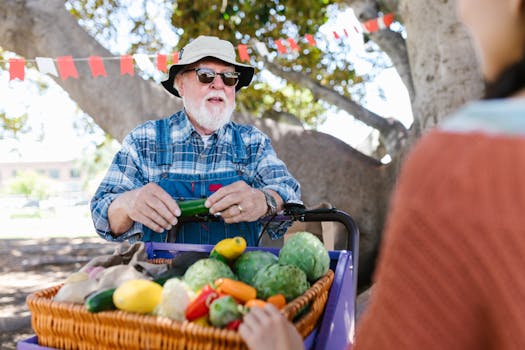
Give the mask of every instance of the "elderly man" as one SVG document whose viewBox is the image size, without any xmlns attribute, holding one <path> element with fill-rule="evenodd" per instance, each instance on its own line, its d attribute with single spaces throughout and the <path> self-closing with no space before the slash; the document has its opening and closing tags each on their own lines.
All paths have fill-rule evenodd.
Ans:
<svg viewBox="0 0 525 350">
<path fill-rule="evenodd" d="M 107 240 L 120 241 L 166 241 L 170 230 L 175 230 L 175 241 L 183 243 L 213 244 L 224 238 L 239 235 L 244 236 L 249 245 L 256 245 L 263 226 L 258 219 L 281 211 L 284 202 L 300 202 L 299 184 L 291 175 L 282 161 L 278 159 L 268 137 L 253 126 L 240 125 L 230 120 L 236 105 L 235 96 L 239 89 L 250 84 L 254 73 L 254 67 L 236 62 L 235 50 L 230 42 L 207 36 L 199 36 L 180 51 L 179 62 L 170 67 L 169 78 L 161 83 L 171 94 L 182 98 L 184 109 L 167 118 L 144 123 L 133 130 L 123 141 L 122 148 L 117 154 L 91 202 L 92 217 L 98 234 Z M 181 211 L 177 201 L 207 197 L 205 204 L 211 214 L 221 215 L 221 222 L 179 222 Z M 268 232 L 274 239 L 285 233 L 275 227 Z"/>
</svg>

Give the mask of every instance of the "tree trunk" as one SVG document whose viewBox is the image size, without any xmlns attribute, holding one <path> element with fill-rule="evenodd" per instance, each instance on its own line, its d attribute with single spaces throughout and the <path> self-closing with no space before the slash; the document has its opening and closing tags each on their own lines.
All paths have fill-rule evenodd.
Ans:
<svg viewBox="0 0 525 350">
<path fill-rule="evenodd" d="M 456 19 L 454 1 L 400 0 L 399 10 L 407 31 L 407 47 L 411 64 L 415 95 L 413 100 L 414 128 L 413 135 L 417 138 L 425 130 L 436 125 L 442 119 L 467 101 L 479 98 L 483 91 L 483 85 L 471 43 L 464 28 Z"/>
<path fill-rule="evenodd" d="M 326 201 L 351 215 L 357 221 L 361 234 L 360 257 L 360 279 L 363 284 L 369 279 L 386 212 L 390 190 L 394 182 L 399 162 L 396 157 L 390 165 L 384 165 L 360 153 L 341 141 L 329 135 L 267 120 L 257 120 L 256 125 L 270 136 L 279 157 L 285 161 L 291 172 L 301 183 L 303 198 L 307 207 Z M 415 127 L 411 132 L 415 139 L 424 129 L 433 125 L 452 109 L 480 93 L 479 76 L 474 74 L 473 55 L 464 33 L 457 25 L 452 15 L 452 4 L 445 2 L 429 2 L 421 0 L 404 0 L 400 6 L 400 13 L 405 22 L 408 34 L 407 45 L 414 89 L 414 105 Z M 134 127 L 145 120 L 168 116 L 181 108 L 180 100 L 171 96 L 158 84 L 138 77 L 120 76 L 118 61 L 105 61 L 108 78 L 91 78 L 87 62 L 76 62 L 80 78 L 54 79 L 103 130 L 120 140 Z M 29 59 L 39 56 L 56 57 L 68 55 L 85 58 L 93 55 L 114 56 L 85 32 L 65 9 L 62 0 L 5 0 L 0 3 L 0 46 Z M 239 120 L 254 122 L 248 115 L 236 115 Z"/>
</svg>

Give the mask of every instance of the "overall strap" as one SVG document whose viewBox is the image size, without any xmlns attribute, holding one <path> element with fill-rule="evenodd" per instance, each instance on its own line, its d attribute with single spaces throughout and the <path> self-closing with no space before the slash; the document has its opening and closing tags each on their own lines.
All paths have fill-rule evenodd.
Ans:
<svg viewBox="0 0 525 350">
<path fill-rule="evenodd" d="M 169 165 L 173 163 L 173 147 L 170 133 L 171 131 L 170 126 L 169 119 L 161 119 L 156 121 L 156 165 Z"/>
<path fill-rule="evenodd" d="M 246 151 L 246 147 L 242 139 L 240 131 L 240 126 L 234 123 L 233 128 L 233 149 L 234 147 L 233 154 L 233 162 L 238 170 L 244 170 L 245 166 L 249 161 L 248 155 Z"/>
</svg>

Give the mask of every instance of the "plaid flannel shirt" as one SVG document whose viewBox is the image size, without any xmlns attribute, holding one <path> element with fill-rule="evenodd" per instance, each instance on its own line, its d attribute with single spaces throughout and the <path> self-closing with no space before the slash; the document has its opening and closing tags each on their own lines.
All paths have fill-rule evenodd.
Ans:
<svg viewBox="0 0 525 350">
<path fill-rule="evenodd" d="M 183 109 L 169 118 L 171 127 L 169 131 L 174 144 L 178 145 L 174 152 L 174 162 L 169 165 L 157 165 L 155 161 L 156 139 L 155 121 L 149 121 L 137 127 L 124 139 L 121 149 L 115 156 L 106 174 L 91 201 L 91 212 L 96 231 L 103 238 L 110 241 L 128 241 L 133 242 L 141 239 L 142 224 L 136 222 L 125 234 L 115 237 L 111 234 L 108 218 L 108 209 L 112 201 L 120 194 L 143 186 L 151 182 L 158 182 L 162 173 L 171 172 L 190 174 L 206 174 L 232 170 L 231 154 L 225 154 L 224 150 L 232 141 L 232 129 L 238 127 L 250 159 L 247 168 L 247 176 L 253 180 L 253 187 L 275 190 L 285 202 L 300 202 L 300 185 L 288 171 L 285 165 L 277 156 L 267 136 L 255 127 L 246 125 L 240 125 L 230 121 L 211 136 L 206 149 L 200 136 L 189 121 Z M 277 238 L 285 233 L 286 228 L 278 225 L 269 225 L 267 230 L 272 238 Z"/>
</svg>

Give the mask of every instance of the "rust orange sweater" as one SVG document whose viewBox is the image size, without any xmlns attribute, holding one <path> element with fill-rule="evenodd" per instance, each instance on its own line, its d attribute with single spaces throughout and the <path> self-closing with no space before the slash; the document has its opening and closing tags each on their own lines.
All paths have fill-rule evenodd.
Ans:
<svg viewBox="0 0 525 350">
<path fill-rule="evenodd" d="M 525 349 L 525 137 L 476 132 L 458 133 L 435 130 L 424 137 L 410 154 L 402 171 L 393 197 L 375 278 L 375 284 L 370 305 L 358 325 L 355 350 L 402 349 L 406 350 L 497 349 Z"/>
</svg>

